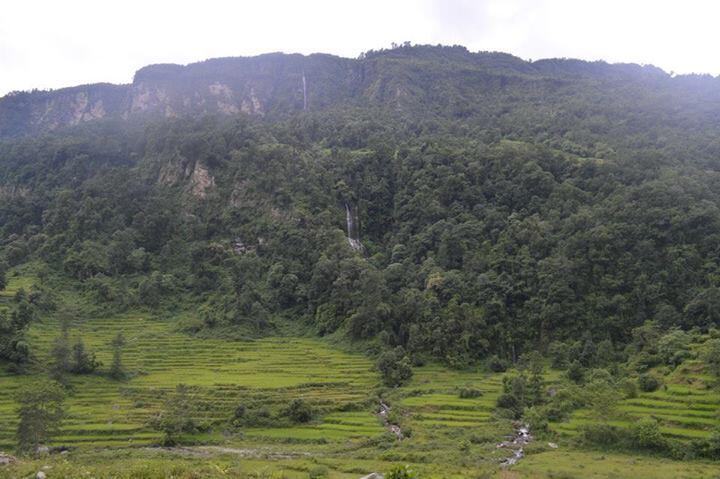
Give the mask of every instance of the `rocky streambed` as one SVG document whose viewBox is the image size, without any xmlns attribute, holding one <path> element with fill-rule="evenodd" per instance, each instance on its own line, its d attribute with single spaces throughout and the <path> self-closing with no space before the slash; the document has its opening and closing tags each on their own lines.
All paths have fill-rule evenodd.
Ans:
<svg viewBox="0 0 720 479">
<path fill-rule="evenodd" d="M 400 427 L 396 424 L 391 423 L 389 420 L 390 408 L 387 404 L 382 401 L 380 401 L 378 416 L 380 417 L 384 425 L 396 436 L 398 440 L 402 440 L 405 437 Z"/>
<path fill-rule="evenodd" d="M 501 466 L 508 467 L 516 464 L 525 456 L 524 447 L 533 440 L 528 424 L 518 422 L 514 423 L 515 433 L 511 439 L 502 442 L 497 445 L 497 448 L 507 448 L 512 450 L 512 455 L 506 459 L 501 463 Z"/>
</svg>

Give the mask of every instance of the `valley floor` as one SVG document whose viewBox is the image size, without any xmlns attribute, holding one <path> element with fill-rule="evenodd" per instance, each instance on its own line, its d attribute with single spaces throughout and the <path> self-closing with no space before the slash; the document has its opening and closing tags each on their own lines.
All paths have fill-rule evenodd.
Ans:
<svg viewBox="0 0 720 479">
<path fill-rule="evenodd" d="M 502 387 L 502 374 L 452 370 L 433 364 L 417 367 L 409 385 L 382 394 L 407 437 L 399 442 L 378 417 L 380 380 L 369 358 L 344 351 L 322 340 L 302 337 L 280 337 L 249 341 L 198 339 L 176 331 L 173 320 L 162 320 L 141 312 L 100 318 L 72 320 L 69 337 L 81 337 L 90 351 L 96 351 L 105 371 L 111 360 L 110 341 L 120 331 L 127 340 L 123 358 L 129 379 L 118 382 L 103 375 L 72 376 L 72 390 L 66 402 L 68 417 L 52 446 L 69 446 L 69 452 L 0 467 L 0 478 L 30 478 L 42 469 L 49 478 L 208 478 L 241 477 L 270 478 L 357 478 L 375 471 L 386 472 L 396 464 L 408 464 L 422 478 L 720 478 L 720 466 L 711 463 L 670 461 L 649 456 L 634 456 L 577 450 L 572 443 L 577 425 L 593 419 L 579 410 L 570 422 L 556 425 L 558 449 L 549 448 L 547 440 L 533 442 L 526 450 L 527 456 L 515 466 L 503 470 L 499 465 L 511 452 L 496 445 L 512 434 L 513 424 L 492 414 Z M 623 402 L 624 422 L 649 413 L 665 418 L 664 433 L 687 438 L 706 436 L 720 402 L 719 394 L 696 390 L 686 383 Z M 180 383 L 188 386 L 197 407 L 194 420 L 204 431 L 184 438 L 183 447 L 157 448 L 162 435 L 148 425 Z M 274 424 L 263 427 L 228 427 L 228 422 L 239 405 L 257 405 L 277 412 L 296 398 L 302 398 L 318 412 L 308 425 Z M 13 452 L 16 417 L 13 393 L 24 384 L 48 377 L 40 370 L 19 377 L 0 369 L 0 451 Z M 47 363 L 52 341 L 60 332 L 58 320 L 46 319 L 33 325 L 28 336 L 39 364 Z M 481 390 L 481 397 L 465 399 L 458 397 L 461 387 Z M 28 282 L 25 278 L 14 278 L 4 298 Z M 558 374 L 551 372 L 546 379 L 552 382 Z"/>
</svg>

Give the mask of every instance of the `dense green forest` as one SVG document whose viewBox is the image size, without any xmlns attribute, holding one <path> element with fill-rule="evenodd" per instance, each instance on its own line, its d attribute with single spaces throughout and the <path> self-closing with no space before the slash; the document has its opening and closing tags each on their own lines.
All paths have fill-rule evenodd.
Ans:
<svg viewBox="0 0 720 479">
<path fill-rule="evenodd" d="M 525 352 L 567 349 L 586 364 L 596 364 L 600 350 L 616 361 L 627 357 L 637 327 L 706 331 L 720 325 L 720 122 L 720 83 L 711 77 L 673 77 L 653 68 L 555 59 L 531 63 L 503 54 L 472 54 L 459 47 L 406 47 L 367 53 L 359 60 L 378 78 L 376 85 L 396 95 L 338 101 L 313 109 L 267 111 L 265 115 L 204 115 L 98 120 L 37 135 L 8 138 L 0 143 L 0 248 L 4 270 L 31 260 L 42 261 L 45 275 L 61 275 L 106 312 L 141 307 L 154 311 L 197 310 L 197 320 L 183 325 L 192 334 L 252 337 L 272 334 L 289 325 L 321 335 L 336 334 L 362 342 L 374 354 L 399 347 L 414 361 L 437 358 L 457 368 L 484 360 L 515 361 Z M 2 345 L 2 357 L 21 362 L 31 357 L 19 335 L 37 308 L 52 308 L 52 288 L 19 301 L 19 308 L 2 321 L 14 339 Z M 362 249 L 351 248 L 346 236 L 346 214 L 357 214 Z"/>
</svg>

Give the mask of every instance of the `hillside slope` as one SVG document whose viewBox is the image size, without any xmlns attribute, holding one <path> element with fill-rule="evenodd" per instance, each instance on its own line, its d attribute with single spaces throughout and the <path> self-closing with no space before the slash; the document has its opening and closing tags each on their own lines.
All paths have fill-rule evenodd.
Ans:
<svg viewBox="0 0 720 479">
<path fill-rule="evenodd" d="M 474 116 L 496 106 L 493 97 L 510 93 L 521 95 L 513 101 L 532 100 L 534 114 L 557 115 L 563 101 L 579 94 L 579 88 L 592 87 L 584 93 L 616 109 L 643 105 L 648 99 L 648 88 L 662 93 L 651 98 L 664 102 L 668 114 L 677 113 L 691 102 L 694 107 L 703 106 L 704 113 L 717 112 L 719 80 L 711 77 L 686 76 L 672 77 L 658 68 L 560 59 L 529 62 L 507 54 L 483 52 L 472 53 L 461 47 L 406 46 L 390 50 L 371 51 L 354 60 L 323 54 L 305 55 L 276 53 L 250 57 L 213 59 L 185 66 L 170 64 L 146 66 L 137 72 L 131 85 L 93 84 L 51 91 L 15 92 L 0 99 L 0 137 L 40 133 L 99 119 L 168 118 L 215 113 L 231 115 L 242 112 L 253 115 L 286 114 L 354 105 L 368 106 L 372 105 L 452 117 Z"/>
<path fill-rule="evenodd" d="M 707 329 L 720 325 L 720 252 L 716 246 L 720 233 L 720 129 L 717 78 L 672 77 L 652 67 L 559 60 L 524 61 L 502 53 L 471 53 L 461 47 L 402 46 L 350 60 L 324 55 L 266 55 L 254 58 L 212 60 L 184 67 L 168 65 L 142 68 L 131 87 L 107 86 L 9 96 L 0 104 L 0 117 L 16 133 L 53 131 L 0 141 L 0 244 L 4 261 L 11 267 L 33 259 L 83 285 L 86 297 L 115 312 L 138 306 L 161 310 L 176 302 L 197 312 L 194 330 L 209 334 L 271 335 L 289 323 L 325 336 L 336 332 L 371 343 L 370 351 L 397 347 L 455 365 L 473 364 L 495 355 L 511 360 L 559 341 L 590 349 L 605 341 L 621 356 L 635 329 L 652 320 L 664 328 Z M 117 118 L 73 117 L 60 101 L 82 94 L 102 102 Z M 7 114 L 22 97 L 33 106 L 56 101 L 58 107 L 24 123 Z"/>
</svg>

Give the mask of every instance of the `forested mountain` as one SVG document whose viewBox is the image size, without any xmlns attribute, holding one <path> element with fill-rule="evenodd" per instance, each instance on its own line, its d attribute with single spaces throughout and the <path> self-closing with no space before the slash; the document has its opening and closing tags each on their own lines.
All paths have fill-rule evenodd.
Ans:
<svg viewBox="0 0 720 479">
<path fill-rule="evenodd" d="M 380 349 L 401 346 L 415 358 L 432 357 L 460 367 L 495 355 L 513 361 L 523 352 L 564 343 L 591 364 L 599 343 L 619 356 L 638 326 L 705 330 L 720 324 L 720 79 L 702 76 L 673 76 L 653 67 L 560 60 L 526 61 L 501 53 L 470 53 L 462 47 L 405 46 L 367 53 L 354 60 L 324 55 L 281 55 L 211 60 L 187 66 L 161 65 L 140 69 L 131 85 L 92 85 L 47 92 L 13 93 L 0 100 L 0 241 L 2 257 L 9 267 L 34 259 L 78 284 L 82 294 L 108 309 L 145 308 L 161 311 L 181 306 L 196 312 L 197 321 L 185 327 L 198 334 L 267 335 L 290 323 L 324 335 L 337 332 Z"/>
</svg>

